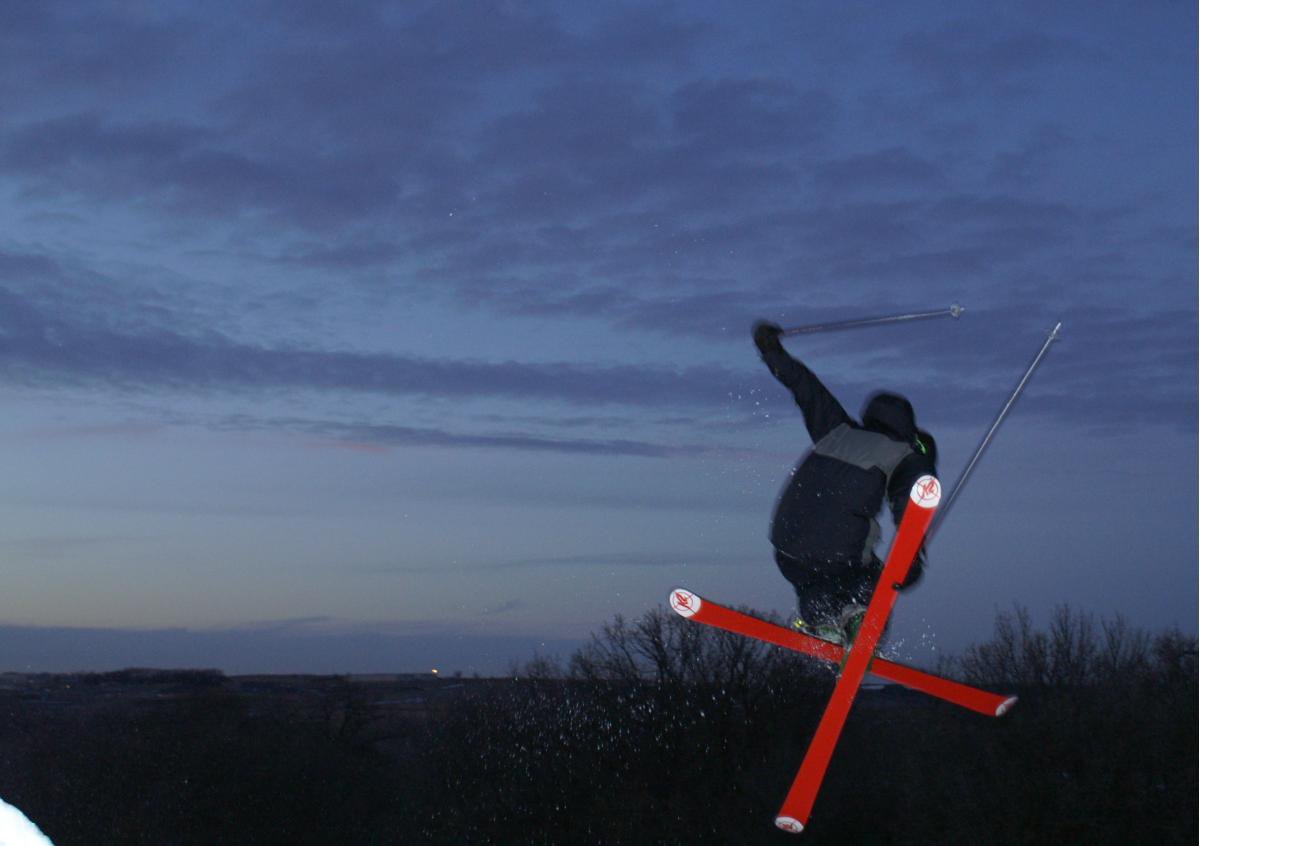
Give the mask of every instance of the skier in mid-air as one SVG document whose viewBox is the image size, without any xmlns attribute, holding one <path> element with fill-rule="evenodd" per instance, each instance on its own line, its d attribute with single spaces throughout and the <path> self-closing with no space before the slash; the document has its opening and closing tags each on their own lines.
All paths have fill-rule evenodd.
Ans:
<svg viewBox="0 0 1312 846">
<path fill-rule="evenodd" d="M 937 450 L 932 436 L 917 427 L 911 403 L 901 395 L 880 391 L 869 396 L 858 424 L 814 374 L 782 347 L 780 326 L 762 321 L 753 327 L 753 339 L 771 373 L 792 392 L 814 445 L 795 468 L 777 503 L 770 534 L 778 568 L 798 594 L 799 617 L 793 627 L 841 645 L 853 641 L 884 565 L 874 552 L 881 533 L 877 517 L 887 497 L 895 525 L 900 525 L 912 485 L 922 474 L 936 475 Z M 923 550 L 917 556 L 900 589 L 910 588 L 924 575 Z"/>
</svg>

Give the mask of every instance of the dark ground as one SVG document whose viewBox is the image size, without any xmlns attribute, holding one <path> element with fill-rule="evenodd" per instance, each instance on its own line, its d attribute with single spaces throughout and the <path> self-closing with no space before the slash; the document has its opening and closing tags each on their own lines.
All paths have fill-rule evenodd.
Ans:
<svg viewBox="0 0 1312 846">
<path fill-rule="evenodd" d="M 490 843 L 660 844 L 800 842 L 771 823 L 832 689 L 833 673 L 815 663 L 655 612 L 634 624 L 616 620 L 564 668 L 536 658 L 509 679 L 440 679 L 436 677 L 228 677 L 206 671 L 137 671 L 81 676 L 0 676 L 0 795 L 22 810 L 60 846 L 83 844 L 332 844 Z M 995 720 L 895 687 L 861 692 L 801 843 L 1001 844 L 1192 843 L 1198 839 L 1198 679 L 1196 642 L 1175 633 L 1153 635 L 1060 609 L 1049 630 L 1035 631 L 1023 613 L 1000 616 L 996 638 L 935 671 L 1022 698 L 1009 715 Z"/>
</svg>

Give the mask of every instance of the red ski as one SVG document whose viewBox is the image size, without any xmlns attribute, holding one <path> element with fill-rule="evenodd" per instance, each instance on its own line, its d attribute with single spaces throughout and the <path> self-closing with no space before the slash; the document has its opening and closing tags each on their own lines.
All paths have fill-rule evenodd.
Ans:
<svg viewBox="0 0 1312 846">
<path fill-rule="evenodd" d="M 941 487 L 936 477 L 926 475 L 919 478 L 913 486 L 908 504 L 882 573 L 830 700 L 790 790 L 776 818 L 776 826 L 793 834 L 802 832 L 809 818 L 820 786 L 865 671 L 874 656 L 875 650 L 897 596 L 894 585 L 903 581 L 922 542 L 941 496 Z"/>
<path fill-rule="evenodd" d="M 935 476 L 925 475 L 916 480 L 886 563 L 853 644 L 845 651 L 842 647 L 721 606 L 684 589 L 675 589 L 670 596 L 671 606 L 679 615 L 822 659 L 842 663 L 840 676 L 801 766 L 775 821 L 779 829 L 800 834 L 805 828 L 832 755 L 866 671 L 990 716 L 1002 716 L 1017 701 L 1017 697 L 994 694 L 874 657 L 876 649 L 898 595 L 893 586 L 904 579 L 921 546 L 941 497 L 941 485 Z"/>
<path fill-rule="evenodd" d="M 670 593 L 669 601 L 675 612 L 689 619 L 786 648 L 799 653 L 834 663 L 841 663 L 846 651 L 840 646 L 723 606 L 683 588 L 677 588 Z M 1017 697 L 992 693 L 883 659 L 875 656 L 868 668 L 868 673 L 988 716 L 1000 717 L 1017 701 Z"/>
</svg>

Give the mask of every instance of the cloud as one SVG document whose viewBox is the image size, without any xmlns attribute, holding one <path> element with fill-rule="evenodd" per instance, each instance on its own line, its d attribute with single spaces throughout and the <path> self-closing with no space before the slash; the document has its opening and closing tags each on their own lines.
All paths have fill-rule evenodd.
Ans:
<svg viewBox="0 0 1312 846">
<path fill-rule="evenodd" d="M 563 438 L 514 433 L 457 434 L 440 428 L 375 424 L 348 424 L 324 421 L 241 417 L 228 419 L 220 425 L 246 430 L 271 429 L 296 431 L 330 439 L 340 446 L 371 451 L 380 447 L 446 447 L 504 449 L 572 454 L 664 458 L 684 458 L 720 454 L 743 455 L 742 450 L 714 446 L 685 444 L 663 444 L 624 438 Z"/>
<path fill-rule="evenodd" d="M 993 228 L 1003 228 L 1016 225 L 1030 225 L 1046 223 L 1070 224 L 1080 219 L 1080 212 L 1069 203 L 1028 199 L 1023 197 L 994 194 L 955 194 L 942 197 L 932 202 L 928 208 L 931 222 L 941 225 L 954 224 L 981 225 Z"/>
<path fill-rule="evenodd" d="M 586 178 L 589 172 L 605 164 L 628 160 L 647 148 L 647 141 L 660 131 L 659 114 L 651 103 L 645 102 L 644 89 L 629 84 L 610 81 L 575 81 L 539 89 L 530 108 L 500 116 L 482 128 L 478 156 L 479 161 L 489 166 L 508 165 L 517 170 L 525 170 L 533 161 L 549 167 L 587 163 L 580 174 Z M 604 175 L 611 175 L 610 169 L 603 169 Z"/>
<path fill-rule="evenodd" d="M 673 93 L 672 104 L 674 129 L 703 155 L 732 154 L 737 157 L 802 148 L 822 141 L 834 120 L 838 108 L 829 95 L 819 90 L 802 90 L 780 79 L 768 78 L 701 80 L 684 86 Z"/>
<path fill-rule="evenodd" d="M 1158 424 L 1196 433 L 1199 407 L 1198 378 L 1198 311 L 1184 309 L 1146 314 L 1113 309 L 1089 310 L 1075 314 L 1071 325 L 1073 354 L 1053 359 L 1050 378 L 1056 387 L 1045 399 L 1052 413 L 1078 424 L 1103 430 L 1120 431 L 1137 424 Z"/>
<path fill-rule="evenodd" d="M 1196 432 L 1198 419 L 1198 313 L 1194 310 L 1152 311 L 1086 306 L 1063 308 L 1058 304 L 1033 303 L 994 312 L 980 311 L 965 316 L 949 330 L 956 336 L 952 345 L 939 342 L 940 336 L 908 332 L 901 348 L 908 361 L 933 360 L 933 375 L 921 374 L 910 385 L 924 420 L 969 421 L 982 425 L 997 412 L 1059 319 L 1063 321 L 1061 333 L 1034 377 L 1014 415 L 1052 421 L 1076 431 L 1124 432 L 1143 425 L 1163 426 L 1182 432 Z"/>
<path fill-rule="evenodd" d="M 33 305 L 27 298 L 0 287 L 0 370 L 12 381 L 31 384 L 107 386 L 128 390 L 157 389 L 197 391 L 301 388 L 451 398 L 500 397 L 557 401 L 572 404 L 675 408 L 720 405 L 730 388 L 741 384 L 742 378 L 719 366 L 672 369 L 667 367 L 556 362 L 485 362 L 450 359 L 423 359 L 391 354 L 265 347 L 239 343 L 215 331 L 194 335 L 163 329 L 127 332 L 71 320 Z"/>
<path fill-rule="evenodd" d="M 1056 124 L 1044 124 L 1033 129 L 1025 140 L 1016 148 L 998 153 L 994 157 L 989 176 L 989 182 L 1011 189 L 1021 189 L 1039 182 L 1040 178 L 1049 172 L 1057 155 L 1069 149 L 1073 142 L 1068 132 Z"/>
<path fill-rule="evenodd" d="M 399 181 L 377 160 L 356 153 L 289 150 L 280 154 L 243 149 L 223 133 L 190 122 L 175 120 L 140 122 L 113 121 L 96 113 L 80 113 L 24 125 L 7 133 L 0 142 L 0 173 L 23 180 L 37 197 L 68 197 L 154 206 L 156 211 L 210 218 L 262 213 L 301 227 L 339 225 L 378 212 L 400 196 Z"/>
<path fill-rule="evenodd" d="M 337 242 L 327 245 L 308 242 L 292 244 L 280 255 L 271 259 L 276 263 L 312 269 L 353 270 L 386 266 L 404 257 L 406 253 L 404 246 L 384 241 L 355 241 L 344 243 Z"/>
<path fill-rule="evenodd" d="M 1074 39 L 1029 28 L 1012 28 L 1000 25 L 998 20 L 959 20 L 907 33 L 900 38 L 896 51 L 898 58 L 934 82 L 939 97 L 956 99 L 968 96 L 994 96 L 1020 93 L 1033 76 L 1052 72 L 1052 67 L 1089 58 L 1090 49 Z"/>
<path fill-rule="evenodd" d="M 7 281 L 39 281 L 60 280 L 63 274 L 58 262 L 46 255 L 0 251 L 0 279 Z"/>
<path fill-rule="evenodd" d="M 435 665 L 448 675 L 457 671 L 503 674 L 510 663 L 538 652 L 567 653 L 581 644 L 583 640 L 487 635 L 471 624 L 391 623 L 371 625 L 321 618 L 306 619 L 209 629 L 126 629 L 0 625 L 0 666 L 17 671 L 64 672 L 106 672 L 135 666 L 168 669 L 215 668 L 234 674 L 315 673 L 426 672 Z"/>
<path fill-rule="evenodd" d="M 188 155 L 196 147 L 213 138 L 212 134 L 197 126 L 176 122 L 151 121 L 124 125 L 108 124 L 103 116 L 89 113 L 79 113 L 27 125 L 10 133 L 6 140 L 0 162 L 14 173 L 53 173 L 70 169 L 84 164 L 108 173 L 119 170 L 137 170 Z"/>
<path fill-rule="evenodd" d="M 470 569 L 485 570 L 592 567 L 623 568 L 659 568 L 683 564 L 700 568 L 715 567 L 760 567 L 760 557 L 748 555 L 737 556 L 713 555 L 672 551 L 661 553 L 607 553 L 517 559 L 498 562 L 470 565 Z"/>
<path fill-rule="evenodd" d="M 298 632 L 305 633 L 320 632 L 340 626 L 341 621 L 327 615 L 312 615 L 306 616 L 254 621 L 230 627 L 227 631 L 254 633 L 293 633 Z"/>
<path fill-rule="evenodd" d="M 0 540 L 0 550 L 9 550 L 22 559 L 48 561 L 67 559 L 75 555 L 85 558 L 90 552 L 109 547 L 143 543 L 147 538 L 134 536 L 90 535 L 56 535 L 46 536 L 7 538 Z"/>
<path fill-rule="evenodd" d="M 91 0 L 74 7 L 37 3 L 0 3 L 0 97 L 11 114 L 30 108 L 48 108 L 51 104 L 82 106 L 95 101 L 148 92 L 183 60 L 194 58 L 197 30 L 189 21 L 135 14 L 124 4 Z"/>
<path fill-rule="evenodd" d="M 816 169 L 817 182 L 826 190 L 850 192 L 879 191 L 895 188 L 899 189 L 932 187 L 941 183 L 946 175 L 942 166 L 902 146 L 840 158 L 822 163 Z"/>
<path fill-rule="evenodd" d="M 107 209 L 137 211 L 232 277 L 223 290 L 246 292 L 242 300 L 183 308 L 172 291 L 33 247 L 0 249 L 1 365 L 7 378 L 30 383 L 199 392 L 298 389 L 439 398 L 523 398 L 581 408 L 721 410 L 728 391 L 769 385 L 742 342 L 757 316 L 802 323 L 959 301 L 993 321 L 949 335 L 932 356 L 912 338 L 897 352 L 861 357 L 866 338 L 819 343 L 850 356 L 829 378 L 846 393 L 893 372 L 920 393 L 945 396 L 944 415 L 987 404 L 999 376 L 1030 353 L 1027 339 L 1064 314 L 1076 319 L 1135 290 L 1144 316 L 1188 309 L 1197 232 L 1149 212 L 1144 198 L 1033 184 L 1053 164 L 1074 165 L 1091 136 L 1043 102 L 1004 118 L 961 110 L 961 96 L 996 105 L 1026 85 L 1059 93 L 1063 69 L 1098 57 L 1071 18 L 944 21 L 922 17 L 882 32 L 895 49 L 882 100 L 902 109 L 854 129 L 864 86 L 841 78 L 862 56 L 845 46 L 830 76 L 762 71 L 754 33 L 704 22 L 673 7 L 555 8 L 468 4 L 392 9 L 297 3 L 247 7 L 235 17 L 107 4 L 83 13 L 5 7 L 7 47 L 38 37 L 54 47 L 45 58 L 26 52 L 34 67 L 62 75 L 71 94 L 42 103 L 25 99 L 0 123 L 0 175 L 31 200 L 93 222 Z M 216 328 L 240 326 L 255 302 L 280 308 L 287 322 L 331 297 L 590 323 L 613 339 L 661 336 L 698 344 L 710 363 L 682 370 L 587 361 L 478 362 L 337 349 L 334 342 L 254 344 Z M 1154 362 L 1177 362 L 1185 383 L 1196 373 L 1186 338 L 1154 337 L 1128 311 L 1096 321 L 1099 330 L 1146 351 L 1129 362 L 1112 346 L 1066 344 L 1089 357 L 1089 372 L 1069 374 L 1088 396 L 1129 403 L 1100 362 L 1139 392 L 1163 391 L 1156 415 L 1185 419 L 1191 402 Z M 507 447 L 664 454 L 658 440 L 546 438 L 530 431 L 487 435 Z M 351 432 L 341 423 L 342 442 L 478 444 L 476 426 L 438 430 L 408 425 Z M 74 74 L 113 58 L 116 47 L 140 48 L 136 81 L 77 82 Z M 244 279 L 305 272 L 296 304 Z M 213 39 L 211 66 L 178 65 L 202 36 Z M 944 112 L 971 131 L 968 145 L 935 133 Z M 142 263 L 178 261 L 155 232 Z M 815 40 L 794 48 L 826 51 L 832 40 Z M 1154 203 L 1189 210 L 1167 195 Z M 1178 342 L 1182 354 L 1153 355 Z"/>
<path fill-rule="evenodd" d="M 195 336 L 161 330 L 131 334 L 59 319 L 0 287 L 0 372 L 16 383 L 193 392 L 305 389 L 442 398 L 531 398 L 590 408 L 727 410 L 730 390 L 758 389 L 773 403 L 785 403 L 787 394 L 759 371 L 734 372 L 714 365 L 673 370 L 659 366 L 581 364 L 566 362 L 489 362 L 417 358 L 388 354 L 251 346 L 212 332 Z M 1197 312 L 1141 313 L 1107 308 L 1064 311 L 1033 303 L 999 312 L 977 309 L 942 332 L 902 332 L 880 357 L 862 365 L 815 366 L 837 395 L 855 398 L 880 385 L 928 398 L 927 405 L 941 421 L 973 421 L 991 412 L 1057 317 L 1067 320 L 1066 339 L 1055 351 L 1035 392 L 1047 397 L 1039 406 L 1047 415 L 1092 427 L 1157 421 L 1187 428 L 1197 425 Z M 343 444 L 491 448 L 586 454 L 681 457 L 716 454 L 725 447 L 624 438 L 559 438 L 532 432 L 458 432 L 430 426 L 230 417 L 221 426 L 288 429 Z M 698 308 L 671 308 L 663 318 L 634 304 L 625 318 L 646 329 L 674 325 L 692 313 L 699 320 L 713 319 L 726 304 L 714 297 Z M 867 348 L 867 338 L 835 338 L 831 341 L 793 343 L 794 352 L 808 361 L 815 343 L 829 343 L 835 350 Z M 10 262 L 47 271 L 51 266 L 40 262 Z"/>
<path fill-rule="evenodd" d="M 828 203 L 789 210 L 754 209 L 732 222 L 674 220 L 648 215 L 644 233 L 631 231 L 628 221 L 609 219 L 579 229 L 529 231 L 512 240 L 491 235 L 446 255 L 444 263 L 424 271 L 416 282 L 453 296 L 461 306 L 514 314 L 599 318 L 617 327 L 713 341 L 734 340 L 755 318 L 784 312 L 817 314 L 820 321 L 842 312 L 856 289 L 867 288 L 882 302 L 899 301 L 920 309 L 925 299 L 949 301 L 961 295 L 963 278 L 973 287 L 1005 288 L 1012 280 L 1000 279 L 1010 266 L 1031 261 L 1075 240 L 1080 232 L 1109 225 L 1110 218 L 1067 203 L 1001 194 L 930 194 L 924 199 Z"/>
<path fill-rule="evenodd" d="M 78 14 L 7 10 L 5 44 L 28 61 L 14 61 L 4 76 L 46 85 L 59 78 L 58 97 L 6 100 L 8 113 L 0 137 L 0 172 L 21 180 L 34 196 L 121 202 L 204 219 L 230 218 L 262 212 L 282 227 L 367 226 L 381 210 L 399 211 L 400 200 L 431 189 L 446 197 L 469 174 L 474 150 L 494 150 L 497 137 L 512 142 L 523 129 L 544 162 L 552 137 L 593 113 L 584 108 L 590 97 L 602 118 L 579 130 L 569 161 L 576 163 L 614 148 L 614 130 L 631 131 L 622 96 L 605 109 L 593 90 L 572 109 L 559 110 L 560 96 L 588 79 L 617 78 L 616 68 L 683 66 L 708 29 L 664 10 L 633 9 L 569 15 L 506 4 L 461 4 L 346 10 L 251 4 L 240 13 L 146 11 L 118 4 L 82 5 Z M 543 91 L 539 119 L 499 103 L 489 88 L 502 84 Z M 517 176 L 530 157 L 516 155 Z M 576 85 L 552 84 L 566 76 Z M 199 54 L 209 61 L 181 61 Z"/>
<path fill-rule="evenodd" d="M 485 617 L 503 615 L 522 609 L 524 607 L 524 603 L 514 600 L 510 600 L 483 610 L 479 615 Z"/>
</svg>

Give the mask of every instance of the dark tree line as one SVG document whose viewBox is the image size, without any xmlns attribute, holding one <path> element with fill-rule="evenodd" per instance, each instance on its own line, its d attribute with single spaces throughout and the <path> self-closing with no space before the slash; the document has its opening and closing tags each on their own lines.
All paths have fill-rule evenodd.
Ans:
<svg viewBox="0 0 1312 846">
<path fill-rule="evenodd" d="M 435 701 L 418 719 L 396 720 L 347 678 L 335 681 L 312 705 L 255 701 L 206 675 L 158 706 L 27 710 L 0 704 L 0 795 L 26 812 L 61 846 L 78 844 L 749 843 L 789 841 L 771 823 L 832 688 L 833 670 L 808 659 L 655 611 L 633 622 L 616 618 L 564 664 L 537 656 L 504 681 L 473 681 Z M 1152 633 L 1060 607 L 1046 628 L 1037 628 L 1023 610 L 999 616 L 993 638 L 936 669 L 974 685 L 1021 694 L 1021 703 L 1002 720 L 990 719 L 917 694 L 863 694 L 844 734 L 804 840 L 814 843 L 1184 843 L 1197 841 L 1198 644 L 1176 632 Z"/>
</svg>

